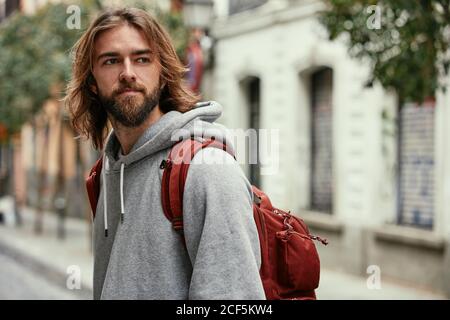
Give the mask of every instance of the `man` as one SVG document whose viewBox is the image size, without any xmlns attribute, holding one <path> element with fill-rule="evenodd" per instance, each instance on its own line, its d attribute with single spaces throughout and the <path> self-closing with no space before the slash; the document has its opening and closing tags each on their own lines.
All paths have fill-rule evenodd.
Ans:
<svg viewBox="0 0 450 320">
<path fill-rule="evenodd" d="M 163 212 L 161 201 L 161 180 L 163 171 L 159 167 L 179 137 L 208 136 L 212 132 L 217 139 L 227 140 L 219 126 L 213 123 L 221 114 L 221 106 L 214 102 L 196 107 L 197 98 L 184 88 L 182 78 L 185 68 L 181 65 L 167 34 L 157 22 L 144 11 L 136 9 L 122 9 L 103 13 L 91 25 L 74 47 L 73 77 L 68 86 L 66 102 L 71 113 L 73 126 L 84 135 L 91 138 L 95 147 L 104 149 L 100 191 L 94 224 L 94 299 L 265 299 L 264 291 L 259 274 L 261 260 L 258 235 L 252 214 L 252 194 L 251 187 L 239 166 L 231 155 L 220 149 L 205 148 L 195 156 L 190 166 L 184 190 L 183 205 L 183 216 L 185 247 Z M 103 144 L 108 119 L 113 128 Z"/>
</svg>

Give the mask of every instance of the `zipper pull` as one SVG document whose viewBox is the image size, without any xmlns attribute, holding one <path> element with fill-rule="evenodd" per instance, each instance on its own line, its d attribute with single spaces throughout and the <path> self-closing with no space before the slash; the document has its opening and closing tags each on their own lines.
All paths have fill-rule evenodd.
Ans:
<svg viewBox="0 0 450 320">
<path fill-rule="evenodd" d="M 328 245 L 328 240 L 324 238 L 318 237 L 320 236 L 316 236 L 309 234 L 311 235 L 309 235 L 312 240 L 320 241 L 323 245 Z"/>
<path fill-rule="evenodd" d="M 168 159 L 169 160 L 162 160 L 162 161 L 159 167 L 161 168 L 159 169 L 165 169 L 170 167 L 171 163 L 172 162 Z"/>
</svg>

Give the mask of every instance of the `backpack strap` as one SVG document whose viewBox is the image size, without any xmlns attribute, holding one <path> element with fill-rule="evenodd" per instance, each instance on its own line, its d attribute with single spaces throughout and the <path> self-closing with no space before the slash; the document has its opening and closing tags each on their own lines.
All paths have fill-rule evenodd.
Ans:
<svg viewBox="0 0 450 320">
<path fill-rule="evenodd" d="M 224 144 L 211 138 L 203 143 L 191 138 L 176 143 L 170 151 L 168 159 L 163 161 L 159 167 L 164 170 L 162 180 L 162 184 L 161 195 L 163 211 L 168 220 L 171 221 L 173 228 L 178 232 L 183 235 L 183 229 L 182 208 L 184 187 L 190 163 L 197 152 L 206 147 L 215 147 L 226 151 L 235 158 L 234 153 Z M 95 218 L 98 199 L 100 191 L 100 179 L 103 161 L 103 157 L 100 157 L 91 169 L 88 177 L 86 180 L 86 188 L 92 212 L 93 218 Z"/>
<path fill-rule="evenodd" d="M 192 138 L 175 143 L 169 154 L 168 159 L 162 161 L 160 168 L 164 170 L 162 180 L 162 184 L 161 195 L 163 211 L 168 220 L 171 221 L 173 228 L 181 235 L 184 243 L 183 218 L 183 210 L 182 208 L 184 187 L 190 163 L 197 152 L 207 147 L 212 147 L 224 150 L 235 158 L 233 153 L 226 145 L 221 142 L 211 139 L 201 142 Z"/>
<path fill-rule="evenodd" d="M 91 169 L 88 177 L 86 180 L 86 188 L 91 208 L 93 218 L 95 218 L 97 204 L 100 191 L 100 177 L 102 169 L 103 157 L 100 157 Z"/>
</svg>

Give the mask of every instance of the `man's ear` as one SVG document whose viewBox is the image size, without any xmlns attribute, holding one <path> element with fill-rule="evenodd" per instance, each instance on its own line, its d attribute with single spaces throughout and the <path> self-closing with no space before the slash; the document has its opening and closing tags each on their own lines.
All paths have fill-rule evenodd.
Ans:
<svg viewBox="0 0 450 320">
<path fill-rule="evenodd" d="M 89 88 L 93 93 L 98 94 L 98 90 L 96 82 L 94 77 L 93 77 L 92 73 L 90 74 L 89 74 L 88 78 L 88 82 Z"/>
<path fill-rule="evenodd" d="M 89 87 L 92 92 L 96 94 L 98 94 L 97 86 L 95 84 L 91 84 Z"/>
</svg>

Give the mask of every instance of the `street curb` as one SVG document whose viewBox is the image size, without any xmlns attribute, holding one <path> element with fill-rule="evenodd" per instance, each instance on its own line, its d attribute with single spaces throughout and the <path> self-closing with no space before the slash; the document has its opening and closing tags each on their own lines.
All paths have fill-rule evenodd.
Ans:
<svg viewBox="0 0 450 320">
<path fill-rule="evenodd" d="M 51 282 L 55 285 L 63 289 L 67 290 L 66 283 L 68 275 L 60 270 L 45 263 L 27 254 L 21 250 L 14 247 L 6 243 L 0 239 L 0 252 L 11 258 L 23 266 L 27 268 L 40 275 Z M 93 290 L 82 285 L 81 289 L 71 290 L 76 298 L 82 300 L 93 300 Z"/>
</svg>

